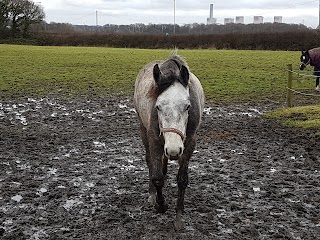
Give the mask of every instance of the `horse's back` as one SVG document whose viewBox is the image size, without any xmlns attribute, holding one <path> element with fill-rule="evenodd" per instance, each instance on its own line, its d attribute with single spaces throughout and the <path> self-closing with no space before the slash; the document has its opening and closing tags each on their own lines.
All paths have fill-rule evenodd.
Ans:
<svg viewBox="0 0 320 240">
<path fill-rule="evenodd" d="M 317 71 L 320 70 L 320 47 L 316 48 L 314 48 L 310 50 L 309 49 L 310 58 L 312 59 L 310 65 L 315 67 L 316 72 Z"/>
<path fill-rule="evenodd" d="M 197 101 L 197 105 L 199 106 L 199 114 L 201 118 L 204 109 L 204 105 L 205 99 L 204 93 L 200 80 L 197 78 L 198 77 L 191 72 L 190 73 L 190 81 L 189 86 L 190 90 L 194 95 L 194 101 Z"/>
</svg>

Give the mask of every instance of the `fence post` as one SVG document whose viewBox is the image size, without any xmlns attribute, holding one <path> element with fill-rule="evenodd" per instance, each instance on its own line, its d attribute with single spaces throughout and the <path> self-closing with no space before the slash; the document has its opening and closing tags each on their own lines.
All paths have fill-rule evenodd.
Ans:
<svg viewBox="0 0 320 240">
<path fill-rule="evenodd" d="M 292 107 L 292 95 L 293 95 L 291 90 L 292 88 L 292 64 L 288 64 L 288 76 L 287 91 L 287 105 L 288 107 Z"/>
</svg>

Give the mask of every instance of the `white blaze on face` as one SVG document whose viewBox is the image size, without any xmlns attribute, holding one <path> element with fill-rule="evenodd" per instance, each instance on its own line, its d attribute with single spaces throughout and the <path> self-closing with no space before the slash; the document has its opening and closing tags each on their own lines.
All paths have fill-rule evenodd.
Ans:
<svg viewBox="0 0 320 240">
<path fill-rule="evenodd" d="M 158 98 L 156 104 L 158 111 L 159 127 L 164 129 L 168 128 L 172 128 L 176 129 L 180 131 L 185 135 L 188 121 L 188 110 L 190 106 L 189 93 L 189 87 L 185 88 L 182 84 L 176 82 L 162 93 Z M 164 148 L 164 152 L 166 156 L 170 159 L 178 159 L 182 155 L 184 148 L 184 143 L 182 137 L 178 134 L 174 132 L 163 132 L 165 143 Z"/>
</svg>

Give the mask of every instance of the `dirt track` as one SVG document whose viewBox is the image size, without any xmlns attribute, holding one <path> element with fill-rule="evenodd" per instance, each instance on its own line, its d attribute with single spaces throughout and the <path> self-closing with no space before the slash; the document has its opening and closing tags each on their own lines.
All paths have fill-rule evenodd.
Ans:
<svg viewBox="0 0 320 240">
<path fill-rule="evenodd" d="M 70 100 L 63 100 L 55 98 L 33 99 L 17 102 L 9 101 L 0 103 L 0 239 L 9 239 L 142 239 L 317 239 L 320 235 L 320 156 L 319 139 L 312 137 L 312 132 L 282 127 L 276 123 L 262 118 L 261 113 L 275 106 L 253 106 L 245 105 L 221 106 L 207 105 L 196 149 L 190 167 L 190 184 L 186 193 L 185 212 L 186 230 L 179 232 L 174 231 L 173 224 L 176 194 L 176 163 L 171 161 L 169 165 L 168 178 L 165 194 L 169 205 L 169 211 L 162 215 L 156 214 L 151 206 L 147 204 L 148 176 L 142 146 L 139 136 L 137 120 L 130 100 L 113 97 Z"/>
</svg>

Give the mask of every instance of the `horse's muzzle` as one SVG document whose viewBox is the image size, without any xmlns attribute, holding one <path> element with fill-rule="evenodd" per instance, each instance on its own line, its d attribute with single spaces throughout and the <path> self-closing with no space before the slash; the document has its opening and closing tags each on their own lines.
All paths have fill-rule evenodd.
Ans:
<svg viewBox="0 0 320 240">
<path fill-rule="evenodd" d="M 167 133 L 175 133 L 176 135 L 167 136 L 165 141 L 164 150 L 165 155 L 168 159 L 173 160 L 178 160 L 181 156 L 183 154 L 184 146 L 184 142 L 186 138 L 185 134 L 179 130 L 175 128 L 161 128 L 160 130 L 160 134 Z"/>
<path fill-rule="evenodd" d="M 301 69 L 299 70 L 304 70 L 306 67 L 307 66 L 303 63 L 302 63 L 299 68 Z"/>
</svg>

